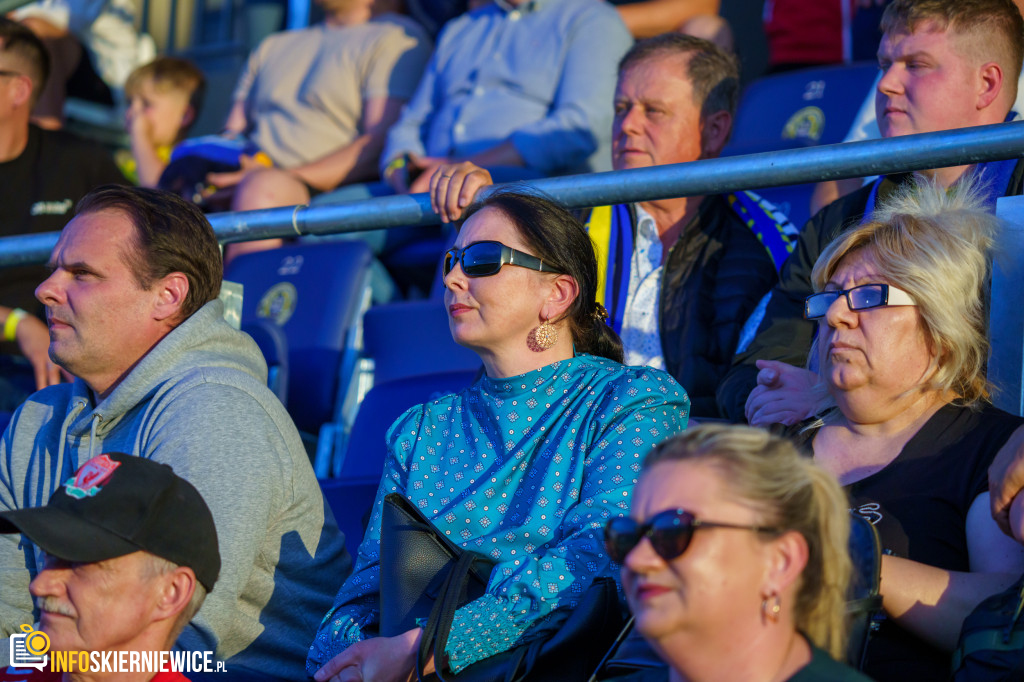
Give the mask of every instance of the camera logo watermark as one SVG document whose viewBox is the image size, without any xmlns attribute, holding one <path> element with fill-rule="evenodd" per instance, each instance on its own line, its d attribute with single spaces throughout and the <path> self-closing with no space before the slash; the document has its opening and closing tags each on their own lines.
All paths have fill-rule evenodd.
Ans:
<svg viewBox="0 0 1024 682">
<path fill-rule="evenodd" d="M 51 643 L 47 634 L 27 625 L 20 625 L 21 633 L 11 636 L 9 642 L 11 667 L 16 668 L 34 668 L 42 672 L 49 664 L 50 671 L 56 673 L 156 673 L 166 671 L 181 673 L 203 673 L 226 672 L 225 662 L 216 660 L 213 651 L 50 651 Z"/>
<path fill-rule="evenodd" d="M 12 635 L 9 640 L 9 653 L 11 665 L 20 668 L 35 668 L 41 672 L 45 668 L 49 660 L 47 653 L 50 647 L 49 637 L 43 632 L 35 630 L 29 625 L 20 625 L 21 633 Z"/>
</svg>

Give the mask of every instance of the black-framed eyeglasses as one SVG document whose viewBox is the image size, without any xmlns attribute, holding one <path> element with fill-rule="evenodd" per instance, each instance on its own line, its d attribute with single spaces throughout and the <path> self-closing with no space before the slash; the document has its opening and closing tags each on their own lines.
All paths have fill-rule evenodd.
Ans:
<svg viewBox="0 0 1024 682">
<path fill-rule="evenodd" d="M 505 245 L 497 241 L 479 241 L 460 249 L 454 246 L 444 254 L 443 273 L 446 277 L 457 263 L 461 263 L 463 272 L 469 277 L 485 277 L 498 273 L 503 265 L 510 264 L 542 272 L 556 272 L 553 268 L 536 257 Z"/>
<path fill-rule="evenodd" d="M 832 304 L 841 296 L 845 296 L 850 311 L 857 311 L 893 305 L 908 305 L 913 306 L 917 304 L 908 293 L 891 285 L 879 283 L 869 283 L 843 290 L 830 290 L 812 294 L 805 299 L 804 319 L 813 320 L 824 317 Z"/>
<path fill-rule="evenodd" d="M 624 563 L 627 556 L 644 537 L 648 538 L 655 552 L 664 560 L 671 561 L 684 553 L 690 544 L 694 531 L 699 528 L 717 528 L 738 529 L 759 532 L 779 533 L 779 529 L 762 526 L 711 522 L 698 519 L 690 512 L 682 509 L 674 509 L 660 512 L 654 515 L 645 523 L 641 524 L 628 517 L 617 517 L 608 521 L 605 528 L 605 546 L 609 556 L 618 563 Z"/>
</svg>

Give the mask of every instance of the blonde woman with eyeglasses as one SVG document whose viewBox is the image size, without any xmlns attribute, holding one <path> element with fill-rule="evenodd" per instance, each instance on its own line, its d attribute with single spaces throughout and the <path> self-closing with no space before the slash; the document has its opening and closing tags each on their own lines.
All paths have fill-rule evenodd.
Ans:
<svg viewBox="0 0 1024 682">
<path fill-rule="evenodd" d="M 881 535 L 884 551 L 881 588 L 886 619 L 868 647 L 866 673 L 879 680 L 946 679 L 963 618 L 985 597 L 1006 588 L 1024 571 L 1024 549 L 1002 534 L 989 513 L 986 470 L 1001 447 L 1024 421 L 992 407 L 985 370 L 988 348 L 983 292 L 987 286 L 990 256 L 998 221 L 979 203 L 977 190 L 967 185 L 947 192 L 925 182 L 882 206 L 868 221 L 842 235 L 822 253 L 812 273 L 816 293 L 806 298 L 805 317 L 819 321 L 813 356 L 834 408 L 825 412 L 798 437 L 813 453 L 814 460 L 846 486 L 855 510 L 873 522 Z"/>
</svg>

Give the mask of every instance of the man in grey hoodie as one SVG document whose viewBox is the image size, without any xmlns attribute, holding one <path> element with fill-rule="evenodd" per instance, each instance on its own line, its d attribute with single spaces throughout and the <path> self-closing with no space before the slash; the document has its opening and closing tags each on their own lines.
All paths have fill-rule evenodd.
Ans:
<svg viewBox="0 0 1024 682">
<path fill-rule="evenodd" d="M 89 194 L 78 205 L 75 218 L 65 227 L 49 261 L 52 273 L 35 292 L 47 308 L 51 359 L 78 379 L 37 392 L 20 407 L 0 442 L 0 511 L 45 505 L 51 494 L 89 458 L 106 451 L 122 451 L 168 464 L 198 489 L 211 509 L 219 532 L 224 569 L 215 591 L 179 639 L 178 648 L 215 651 L 232 672 L 253 671 L 284 679 L 305 679 L 304 655 L 320 621 L 351 566 L 340 531 L 324 501 L 297 431 L 281 404 L 265 386 L 266 365 L 254 341 L 225 323 L 218 294 L 222 276 L 221 258 L 212 228 L 195 206 L 159 190 L 108 186 Z M 9 636 L 35 620 L 27 584 L 42 566 L 40 550 L 15 535 L 0 537 L 0 636 Z"/>
</svg>

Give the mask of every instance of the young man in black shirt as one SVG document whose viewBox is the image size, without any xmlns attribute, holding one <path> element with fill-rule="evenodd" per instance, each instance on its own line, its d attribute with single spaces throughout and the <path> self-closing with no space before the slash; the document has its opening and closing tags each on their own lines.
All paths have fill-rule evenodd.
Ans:
<svg viewBox="0 0 1024 682">
<path fill-rule="evenodd" d="M 32 108 L 48 76 L 49 62 L 45 48 L 31 31 L 16 22 L 0 17 L 0 237 L 62 230 L 78 199 L 98 185 L 125 182 L 107 151 L 98 145 L 65 132 L 43 130 L 29 123 Z M 48 275 L 44 266 L 19 266 L 0 270 L 0 371 L 0 410 L 11 410 L 35 388 L 60 380 L 56 368 L 47 358 L 44 343 L 40 349 L 31 339 L 46 339 L 45 335 L 18 333 L 18 328 L 25 324 L 38 330 L 43 307 L 34 298 L 35 287 Z"/>
</svg>

